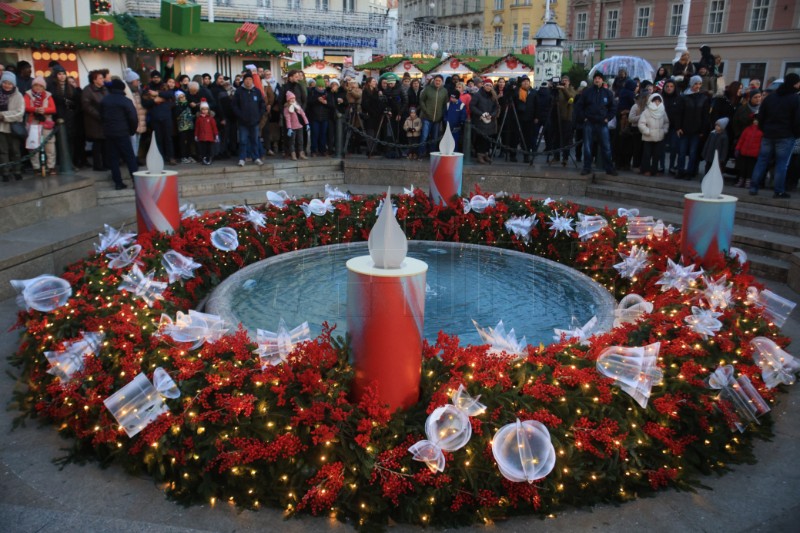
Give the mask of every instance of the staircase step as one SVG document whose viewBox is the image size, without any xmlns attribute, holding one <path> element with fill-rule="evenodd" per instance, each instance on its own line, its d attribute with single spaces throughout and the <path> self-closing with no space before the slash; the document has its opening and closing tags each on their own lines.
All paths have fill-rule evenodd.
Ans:
<svg viewBox="0 0 800 533">
<path fill-rule="evenodd" d="M 80 212 L 85 209 L 97 205 L 94 180 L 86 177 L 73 175 L 67 176 L 63 175 L 43 177 L 26 175 L 24 179 L 3 184 L 0 199 L 0 234 L 53 218 Z"/>
</svg>

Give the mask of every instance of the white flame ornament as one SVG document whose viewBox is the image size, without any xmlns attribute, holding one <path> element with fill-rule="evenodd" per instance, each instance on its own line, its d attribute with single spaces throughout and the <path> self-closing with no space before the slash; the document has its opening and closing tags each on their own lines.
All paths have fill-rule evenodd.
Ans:
<svg viewBox="0 0 800 533">
<path fill-rule="evenodd" d="M 202 266 L 190 257 L 185 256 L 174 250 L 168 250 L 162 257 L 161 262 L 167 272 L 170 284 L 181 279 L 192 279 L 195 275 L 194 270 Z"/>
<path fill-rule="evenodd" d="M 211 233 L 210 237 L 211 243 L 216 249 L 223 251 L 233 251 L 237 249 L 239 245 L 238 236 L 235 230 L 229 227 L 223 227 Z"/>
<path fill-rule="evenodd" d="M 70 284 L 62 278 L 50 275 L 41 275 L 34 278 L 23 280 L 11 280 L 10 283 L 17 293 L 16 303 L 22 309 L 49 312 L 65 305 L 73 293 Z"/>
<path fill-rule="evenodd" d="M 577 218 L 578 216 L 577 230 L 579 238 L 584 242 L 600 231 L 605 228 L 608 224 L 605 218 L 599 215 L 586 215 L 582 213 L 578 213 Z"/>
<path fill-rule="evenodd" d="M 795 373 L 800 372 L 800 362 L 791 355 L 782 349 L 771 339 L 764 337 L 755 337 L 750 341 L 750 345 L 754 348 L 753 358 L 755 363 L 762 369 L 762 378 L 766 386 L 771 389 L 780 384 L 791 385 L 795 383 L 796 379 Z"/>
<path fill-rule="evenodd" d="M 644 315 L 652 312 L 654 307 L 652 303 L 645 301 L 639 294 L 628 294 L 620 301 L 615 310 L 615 318 L 613 326 L 616 327 L 626 323 L 634 323 Z"/>
<path fill-rule="evenodd" d="M 378 218 L 371 230 L 368 240 L 369 253 L 376 268 L 391 269 L 396 269 L 401 267 L 407 255 L 408 244 L 404 233 L 391 210 L 383 208 Z M 386 201 L 390 201 L 391 197 L 390 189 L 387 189 Z"/>
<path fill-rule="evenodd" d="M 106 250 L 114 248 L 123 248 L 130 244 L 136 236 L 136 233 L 123 233 L 122 229 L 118 230 L 106 224 L 104 224 L 105 233 L 99 234 L 100 240 L 100 244 L 94 244 L 94 248 L 98 254 Z"/>
<path fill-rule="evenodd" d="M 449 123 L 446 123 L 446 129 L 442 138 L 439 144 L 439 150 L 442 155 L 453 155 L 455 152 L 455 148 L 456 146 L 454 138 L 451 131 Z"/>
<path fill-rule="evenodd" d="M 664 375 L 657 365 L 657 360 L 660 347 L 660 342 L 641 347 L 630 347 L 612 346 L 603 350 L 597 360 L 596 367 L 601 374 L 614 380 L 617 385 L 634 399 L 642 408 L 646 408 L 651 392 L 652 387 L 661 383 Z"/>
<path fill-rule="evenodd" d="M 506 334 L 504 323 L 501 319 L 495 328 L 487 327 L 482 329 L 475 320 L 472 320 L 473 324 L 484 342 L 490 345 L 490 349 L 487 354 L 494 355 L 506 354 L 520 357 L 524 357 L 525 349 L 527 344 L 524 335 L 519 342 L 516 338 L 515 330 L 513 328 Z"/>
<path fill-rule="evenodd" d="M 162 314 L 159 324 L 157 336 L 169 336 L 176 342 L 190 342 L 194 343 L 191 349 L 196 349 L 206 342 L 214 342 L 218 340 L 228 332 L 229 327 L 220 316 L 189 310 L 188 314 L 178 311 L 174 322 L 167 314 Z"/>
<path fill-rule="evenodd" d="M 133 437 L 162 414 L 169 411 L 162 397 L 177 399 L 180 395 L 178 387 L 169 375 L 159 366 L 154 373 L 152 384 L 143 373 L 138 374 L 132 381 L 104 400 L 105 405 L 128 436 Z"/>
<path fill-rule="evenodd" d="M 320 216 L 324 216 L 328 213 L 332 213 L 336 210 L 330 199 L 321 200 L 316 198 L 307 203 L 304 203 L 300 206 L 306 217 L 309 218 L 313 215 Z"/>
<path fill-rule="evenodd" d="M 474 195 L 470 200 L 462 199 L 464 213 L 467 214 L 471 211 L 478 213 L 482 213 L 489 207 L 493 207 L 496 205 L 495 196 L 491 194 L 488 198 L 482 195 Z"/>
<path fill-rule="evenodd" d="M 351 199 L 351 195 L 349 193 L 343 192 L 337 187 L 332 187 L 328 184 L 326 184 L 324 189 L 325 191 L 326 198 L 332 201 L 348 201 Z"/>
<path fill-rule="evenodd" d="M 276 365 L 287 361 L 288 356 L 297 344 L 301 342 L 310 341 L 310 330 L 308 322 L 304 322 L 290 331 L 282 317 L 279 323 L 277 332 L 273 332 L 266 330 L 257 329 L 257 340 L 258 348 L 253 352 L 258 355 L 263 368 Z"/>
<path fill-rule="evenodd" d="M 51 366 L 46 372 L 58 377 L 64 382 L 70 381 L 73 375 L 84 368 L 84 358 L 97 354 L 106 335 L 101 332 L 83 333 L 81 338 L 73 342 L 66 344 L 63 350 L 55 351 L 45 351 L 44 354 Z"/>
<path fill-rule="evenodd" d="M 692 305 L 692 315 L 684 318 L 685 323 L 689 325 L 692 330 L 700 335 L 705 339 L 712 337 L 722 328 L 722 323 L 716 319 L 724 314 L 720 312 L 716 312 L 712 309 L 703 309 Z"/>
<path fill-rule="evenodd" d="M 122 248 L 117 252 L 110 252 L 105 255 L 109 259 L 108 268 L 119 269 L 124 268 L 132 264 L 138 257 L 142 249 L 142 245 L 136 244 L 126 248 Z"/>
<path fill-rule="evenodd" d="M 639 248 L 637 245 L 633 245 L 628 255 L 621 252 L 619 254 L 623 261 L 614 265 L 614 268 L 619 271 L 621 276 L 625 278 L 632 279 L 635 275 L 649 264 L 648 260 L 648 254 L 643 248 Z"/>
<path fill-rule="evenodd" d="M 504 226 L 508 232 L 515 235 L 527 243 L 530 239 L 530 233 L 533 227 L 535 227 L 538 222 L 538 220 L 534 214 L 529 216 L 524 216 L 520 217 L 514 216 L 505 221 Z"/>
<path fill-rule="evenodd" d="M 462 384 L 452 397 L 453 405 L 448 405 L 437 408 L 427 418 L 425 428 L 427 439 L 418 442 L 408 448 L 414 459 L 425 463 L 432 472 L 443 472 L 445 465 L 445 459 L 443 451 L 453 452 L 465 446 L 471 437 L 472 431 L 469 417 L 481 415 L 485 410 L 485 406 L 478 402 L 480 396 L 472 398 L 465 390 Z"/>
<path fill-rule="evenodd" d="M 163 158 L 159 150 L 157 145 L 155 131 L 154 131 L 151 138 L 150 146 L 146 155 L 146 161 L 147 172 L 151 174 L 159 174 L 163 173 L 164 167 L 164 163 Z"/>
<path fill-rule="evenodd" d="M 682 293 L 689 289 L 694 287 L 697 279 L 703 274 L 703 270 L 695 271 L 695 264 L 690 264 L 685 267 L 675 263 L 669 258 L 667 269 L 662 276 L 655 284 L 661 286 L 662 293 L 671 289 L 675 289 Z"/>
<path fill-rule="evenodd" d="M 715 149 L 714 154 L 714 158 L 711 167 L 704 177 L 701 183 L 701 187 L 702 197 L 708 199 L 720 199 L 724 183 L 718 156 L 718 152 Z"/>
<path fill-rule="evenodd" d="M 747 426 L 752 422 L 759 424 L 758 418 L 771 410 L 769 406 L 754 387 L 747 376 L 743 375 L 738 378 L 734 378 L 734 369 L 732 365 L 719 366 L 709 377 L 707 383 L 710 388 L 721 390 L 718 399 L 719 405 L 731 429 L 736 429 L 740 432 L 744 432 Z"/>
<path fill-rule="evenodd" d="M 281 190 L 276 192 L 272 191 L 267 191 L 266 194 L 267 200 L 269 204 L 279 209 L 284 209 L 286 206 L 286 202 L 290 201 L 290 196 L 283 190 Z"/>
<path fill-rule="evenodd" d="M 501 474 L 507 479 L 514 482 L 525 482 L 532 483 L 547 476 L 554 468 L 556 460 L 556 453 L 548 429 L 542 423 L 533 420 L 521 421 L 517 419 L 515 423 L 507 424 L 499 429 L 492 440 L 492 452 Z"/>
<path fill-rule="evenodd" d="M 597 317 L 593 316 L 587 323 L 580 327 L 573 327 L 572 329 L 566 330 L 555 328 L 554 331 L 555 334 L 553 338 L 556 342 L 560 342 L 563 334 L 567 340 L 574 340 L 583 345 L 590 345 L 589 337 L 591 337 L 594 328 L 597 322 Z"/>
<path fill-rule="evenodd" d="M 162 293 L 167 288 L 168 284 L 164 282 L 159 282 L 154 280 L 155 271 L 144 274 L 135 263 L 130 272 L 122 276 L 122 282 L 118 287 L 119 291 L 125 290 L 145 301 L 147 306 L 151 308 L 155 301 L 164 299 Z"/>
</svg>

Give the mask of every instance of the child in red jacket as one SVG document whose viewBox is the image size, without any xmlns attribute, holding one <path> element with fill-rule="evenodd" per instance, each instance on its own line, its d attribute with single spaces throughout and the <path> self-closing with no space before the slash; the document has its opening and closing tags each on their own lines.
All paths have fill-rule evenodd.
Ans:
<svg viewBox="0 0 800 533">
<path fill-rule="evenodd" d="M 737 165 L 739 172 L 739 179 L 736 186 L 740 188 L 749 187 L 752 174 L 759 154 L 763 133 L 758 126 L 758 121 L 753 117 L 750 125 L 744 129 L 735 147 L 735 153 Z"/>
<path fill-rule="evenodd" d="M 200 111 L 195 120 L 195 140 L 197 144 L 197 152 L 203 165 L 210 165 L 212 160 L 213 144 L 219 142 L 219 134 L 214 117 L 210 113 L 209 103 L 204 99 L 201 99 L 200 107 Z"/>
</svg>

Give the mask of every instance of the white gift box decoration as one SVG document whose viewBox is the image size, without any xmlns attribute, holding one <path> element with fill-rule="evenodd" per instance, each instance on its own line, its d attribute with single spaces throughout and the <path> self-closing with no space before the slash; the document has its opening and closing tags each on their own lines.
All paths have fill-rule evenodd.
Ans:
<svg viewBox="0 0 800 533">
<path fill-rule="evenodd" d="M 605 228 L 608 224 L 605 218 L 599 215 L 586 215 L 582 213 L 578 213 L 577 218 L 578 216 L 577 230 L 579 238 L 584 241 L 589 239 L 591 236 Z"/>
<path fill-rule="evenodd" d="M 703 274 L 703 270 L 695 271 L 694 263 L 684 267 L 668 258 L 668 264 L 667 269 L 656 283 L 656 285 L 661 285 L 662 292 L 672 289 L 675 289 L 682 293 L 689 289 L 694 287 L 697 279 Z"/>
<path fill-rule="evenodd" d="M 284 209 L 286 206 L 286 202 L 290 201 L 289 195 L 283 190 L 275 192 L 273 191 L 267 191 L 266 194 L 267 200 L 270 205 L 274 206 L 279 209 Z"/>
<path fill-rule="evenodd" d="M 105 255 L 109 260 L 108 267 L 115 269 L 121 269 L 126 267 L 135 262 L 142 250 L 142 246 L 138 244 L 135 244 L 126 248 L 122 248 L 117 252 L 110 252 Z"/>
<path fill-rule="evenodd" d="M 538 221 L 535 215 L 529 215 L 520 217 L 514 216 L 505 221 L 504 226 L 508 232 L 515 235 L 527 243 L 530 239 L 530 233 L 533 227 L 535 227 Z"/>
<path fill-rule="evenodd" d="M 162 257 L 161 262 L 167 272 L 170 284 L 181 279 L 192 279 L 195 275 L 194 270 L 202 266 L 195 262 L 192 258 L 185 256 L 174 250 L 168 250 Z"/>
<path fill-rule="evenodd" d="M 216 249 L 223 251 L 233 251 L 237 249 L 239 245 L 238 237 L 236 231 L 229 227 L 223 227 L 211 233 L 210 237 L 211 243 Z"/>
<path fill-rule="evenodd" d="M 342 192 L 339 188 L 330 186 L 329 184 L 326 184 L 324 189 L 326 198 L 332 201 L 347 201 L 351 200 L 351 195 L 345 192 Z"/>
<path fill-rule="evenodd" d="M 752 422 L 759 424 L 758 418 L 771 410 L 769 406 L 754 387 L 747 376 L 743 375 L 738 378 L 734 378 L 734 369 L 732 365 L 725 365 L 717 368 L 707 380 L 708 386 L 713 389 L 717 389 L 721 391 L 718 397 L 719 407 L 723 412 L 731 429 L 736 429 L 740 432 L 744 432 L 747 426 Z"/>
<path fill-rule="evenodd" d="M 753 358 L 755 363 L 762 369 L 762 378 L 767 388 L 773 388 L 780 384 L 791 385 L 795 383 L 796 379 L 795 373 L 800 372 L 800 362 L 790 354 L 783 350 L 771 339 L 764 337 L 755 337 L 750 341 L 750 345 L 754 348 Z"/>
<path fill-rule="evenodd" d="M 493 207 L 496 205 L 495 196 L 491 194 L 488 198 L 482 195 L 474 195 L 470 200 L 462 199 L 463 208 L 465 215 L 471 211 L 478 213 L 483 213 L 489 206 Z"/>
<path fill-rule="evenodd" d="M 472 320 L 473 324 L 484 342 L 490 345 L 490 349 L 488 353 L 492 355 L 498 355 L 503 353 L 520 357 L 524 357 L 525 349 L 527 344 L 524 335 L 519 342 L 516 338 L 515 330 L 513 328 L 506 333 L 504 324 L 501 319 L 494 328 L 491 327 L 481 328 L 475 320 Z"/>
<path fill-rule="evenodd" d="M 620 301 L 615 310 L 615 318 L 613 326 L 617 327 L 623 324 L 636 322 L 641 317 L 652 312 L 654 307 L 652 303 L 645 301 L 639 294 L 628 294 Z"/>
<path fill-rule="evenodd" d="M 100 238 L 100 243 L 94 245 L 96 252 L 100 253 L 108 249 L 117 248 L 123 248 L 130 244 L 136 236 L 136 233 L 123 233 L 122 229 L 118 230 L 104 223 L 105 233 L 98 234 Z"/>
<path fill-rule="evenodd" d="M 258 355 L 263 367 L 273 366 L 286 361 L 289 355 L 297 344 L 301 342 L 310 341 L 310 330 L 308 322 L 304 322 L 290 331 L 282 317 L 276 333 L 266 330 L 257 329 L 257 338 L 256 340 L 258 347 L 254 352 Z"/>
<path fill-rule="evenodd" d="M 244 213 L 240 213 L 240 215 L 245 221 L 250 222 L 255 230 L 257 231 L 265 227 L 266 221 L 266 215 L 262 213 L 250 206 L 245 205 L 241 207 L 244 209 Z"/>
<path fill-rule="evenodd" d="M 657 365 L 657 359 L 661 344 L 657 342 L 643 347 L 630 347 L 612 346 L 602 351 L 596 362 L 596 368 L 601 374 L 614 380 L 617 385 L 634 399 L 642 408 L 646 408 L 651 392 L 652 386 L 660 384 L 664 375 Z"/>
<path fill-rule="evenodd" d="M 159 367 L 154 372 L 155 387 L 147 378 L 144 373 L 138 374 L 132 381 L 104 400 L 105 405 L 129 437 L 133 437 L 161 415 L 169 410 L 162 397 L 175 398 L 181 396 L 177 386 L 165 371 Z"/>
<path fill-rule="evenodd" d="M 716 319 L 724 314 L 720 312 L 716 312 L 712 309 L 703 309 L 696 306 L 692 306 L 692 315 L 684 318 L 684 320 L 692 330 L 701 335 L 705 339 L 712 337 L 721 329 L 722 323 Z"/>
<path fill-rule="evenodd" d="M 204 343 L 217 341 L 229 331 L 229 327 L 219 316 L 190 310 L 187 314 L 178 310 L 175 321 L 165 314 L 161 315 L 157 336 L 170 336 L 175 342 L 190 342 L 194 343 L 191 349 L 196 349 Z"/>
<path fill-rule="evenodd" d="M 550 216 L 549 218 L 551 222 L 550 225 L 550 229 L 556 234 L 560 232 L 569 233 L 574 231 L 572 224 L 574 219 L 566 217 L 561 216 L 554 210 L 554 216 Z"/>
<path fill-rule="evenodd" d="M 73 293 L 70 284 L 62 278 L 50 275 L 41 275 L 34 278 L 23 280 L 10 280 L 11 285 L 17 292 L 16 303 L 22 309 L 29 310 L 33 309 L 42 312 L 49 312 L 65 305 Z"/>
<path fill-rule="evenodd" d="M 628 218 L 627 227 L 627 240 L 637 240 L 650 237 L 653 233 L 656 223 L 652 216 L 644 217 L 634 216 Z"/>
<path fill-rule="evenodd" d="M 782 327 L 789 316 L 796 306 L 796 303 L 789 300 L 767 289 L 759 292 L 757 288 L 753 287 L 748 287 L 747 292 L 747 302 L 751 305 L 757 305 L 764 308 L 764 313 L 768 319 L 772 321 L 778 328 Z"/>
<path fill-rule="evenodd" d="M 587 323 L 579 327 L 573 327 L 572 329 L 566 330 L 555 328 L 554 331 L 555 334 L 553 338 L 555 342 L 560 342 L 563 334 L 567 340 L 576 340 L 579 344 L 590 345 L 589 338 L 593 334 L 593 330 L 597 322 L 597 317 L 593 316 Z"/>
<path fill-rule="evenodd" d="M 155 301 L 164 299 L 162 294 L 169 284 L 162 282 L 154 281 L 154 271 L 145 274 L 139 269 L 138 265 L 134 264 L 130 272 L 122 276 L 122 281 L 118 287 L 119 291 L 125 290 L 137 297 L 143 299 L 148 307 L 151 307 Z"/>
<path fill-rule="evenodd" d="M 314 198 L 307 203 L 303 203 L 300 207 L 308 219 L 311 215 L 323 216 L 328 213 L 332 213 L 335 211 L 335 207 L 332 203 L 330 199 L 322 200 Z"/>
<path fill-rule="evenodd" d="M 544 424 L 533 420 L 521 421 L 517 419 L 515 423 L 507 424 L 499 429 L 492 440 L 492 452 L 501 473 L 506 479 L 515 482 L 525 482 L 532 483 L 547 476 L 554 468 L 556 460 L 556 453 L 548 430 Z"/>
<path fill-rule="evenodd" d="M 465 390 L 462 384 L 453 395 L 452 400 L 453 404 L 439 407 L 432 412 L 426 420 L 425 429 L 427 439 L 418 442 L 408 448 L 414 459 L 425 463 L 432 472 L 443 472 L 445 465 L 444 451 L 454 452 L 467 444 L 471 437 L 472 431 L 469 417 L 481 415 L 485 410 L 485 406 L 478 402 L 479 396 L 473 399 Z"/>
<path fill-rule="evenodd" d="M 64 382 L 68 382 L 76 372 L 81 371 L 84 367 L 84 358 L 93 355 L 97 354 L 106 335 L 101 332 L 91 332 L 89 333 L 84 333 L 81 338 L 66 345 L 63 350 L 57 351 L 45 351 L 44 354 L 51 366 L 47 372 L 58 377 Z"/>
<path fill-rule="evenodd" d="M 640 271 L 650 263 L 647 260 L 648 254 L 643 248 L 633 245 L 628 255 L 621 252 L 619 254 L 623 261 L 614 265 L 614 268 L 619 271 L 621 276 L 627 278 L 631 279 Z"/>
</svg>

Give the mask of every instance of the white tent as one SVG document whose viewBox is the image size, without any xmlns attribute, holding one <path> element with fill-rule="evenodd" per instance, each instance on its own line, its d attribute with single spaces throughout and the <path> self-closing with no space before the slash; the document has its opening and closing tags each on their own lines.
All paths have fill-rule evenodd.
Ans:
<svg viewBox="0 0 800 533">
<path fill-rule="evenodd" d="M 599 71 L 605 76 L 616 77 L 619 70 L 623 68 L 627 70 L 629 79 L 638 78 L 641 80 L 648 80 L 652 81 L 654 78 L 655 70 L 649 62 L 639 57 L 631 56 L 614 56 L 605 59 L 596 64 L 589 72 L 589 79 L 591 79 L 595 72 Z"/>
<path fill-rule="evenodd" d="M 323 60 L 318 60 L 305 67 L 303 71 L 307 78 L 326 75 L 339 78 L 341 74 L 341 71 L 338 67 Z"/>
</svg>

